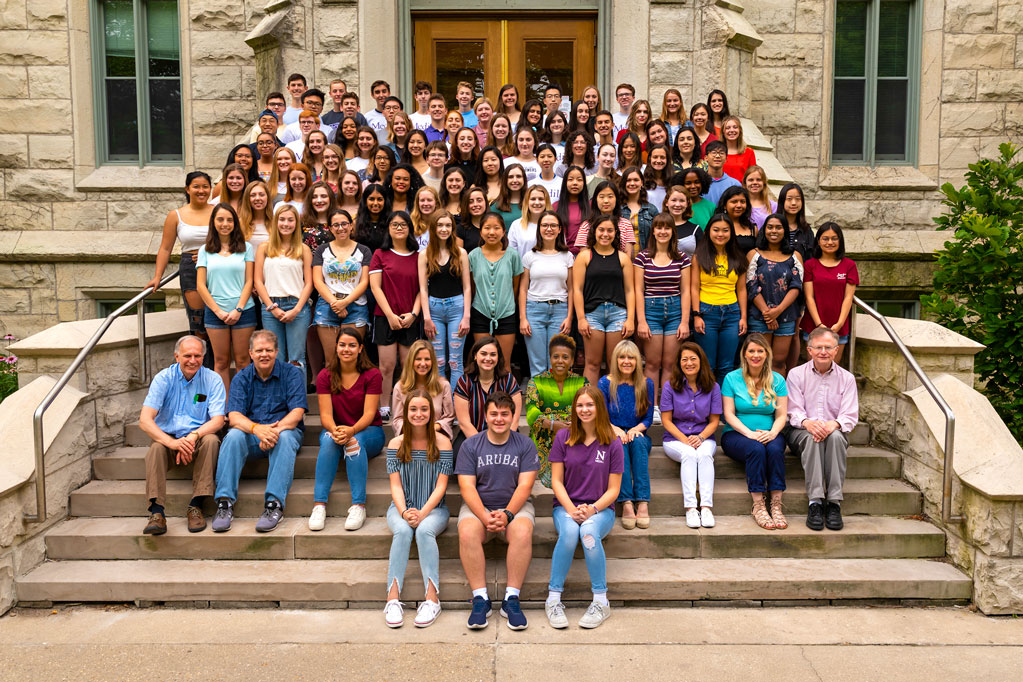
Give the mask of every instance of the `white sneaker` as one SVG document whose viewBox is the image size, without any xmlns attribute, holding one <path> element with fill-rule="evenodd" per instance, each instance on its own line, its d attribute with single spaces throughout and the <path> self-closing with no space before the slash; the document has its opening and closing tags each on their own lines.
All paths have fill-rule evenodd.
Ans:
<svg viewBox="0 0 1023 682">
<path fill-rule="evenodd" d="M 326 506 L 322 504 L 316 504 L 313 508 L 308 522 L 308 526 L 311 531 L 318 531 L 323 529 L 325 525 L 326 511 Z"/>
<path fill-rule="evenodd" d="M 549 602 L 545 604 L 545 611 L 551 627 L 557 629 L 567 628 L 569 624 L 565 612 L 565 607 L 560 601 L 553 604 Z"/>
<path fill-rule="evenodd" d="M 704 507 L 701 511 L 701 522 L 702 526 L 706 528 L 710 528 L 715 526 L 715 519 L 713 513 L 709 507 Z"/>
<path fill-rule="evenodd" d="M 686 513 L 686 523 L 689 528 L 697 528 L 701 527 L 701 516 L 699 511 L 695 508 L 689 508 Z"/>
<path fill-rule="evenodd" d="M 578 623 L 581 628 L 593 629 L 597 627 L 610 617 L 611 613 L 610 607 L 595 601 L 590 604 Z"/>
<path fill-rule="evenodd" d="M 386 625 L 391 628 L 397 628 L 403 626 L 403 605 L 398 599 L 392 599 L 386 603 L 384 611 Z"/>
<path fill-rule="evenodd" d="M 414 626 L 422 628 L 427 627 L 435 621 L 441 612 L 441 605 L 437 602 L 427 600 L 419 604 L 416 617 L 414 621 Z"/>
<path fill-rule="evenodd" d="M 354 504 L 349 507 L 345 523 L 345 530 L 352 531 L 360 529 L 364 524 L 366 517 L 366 510 L 364 506 Z"/>
<path fill-rule="evenodd" d="M 662 423 L 661 419 L 661 415 L 659 406 L 655 405 L 654 410 L 652 422 L 653 425 L 659 425 Z"/>
</svg>

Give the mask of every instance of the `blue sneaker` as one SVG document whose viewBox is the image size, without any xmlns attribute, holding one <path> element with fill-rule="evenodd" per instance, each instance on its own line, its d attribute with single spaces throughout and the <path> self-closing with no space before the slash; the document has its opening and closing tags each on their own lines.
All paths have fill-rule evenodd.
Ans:
<svg viewBox="0 0 1023 682">
<path fill-rule="evenodd" d="M 522 611 L 519 598 L 518 596 L 510 596 L 503 600 L 502 603 L 500 614 L 507 619 L 507 624 L 510 629 L 515 630 L 523 630 L 527 628 L 527 621 Z"/>
<path fill-rule="evenodd" d="M 481 596 L 477 596 L 472 599 L 472 610 L 468 619 L 467 626 L 470 629 L 485 629 L 488 625 L 488 618 L 492 612 L 491 605 L 491 601 Z"/>
</svg>

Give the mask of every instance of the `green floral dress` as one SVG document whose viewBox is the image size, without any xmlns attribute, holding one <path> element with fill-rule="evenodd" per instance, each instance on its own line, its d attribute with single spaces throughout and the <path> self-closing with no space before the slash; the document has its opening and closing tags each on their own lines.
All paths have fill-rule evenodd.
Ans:
<svg viewBox="0 0 1023 682">
<path fill-rule="evenodd" d="M 541 417 L 557 421 L 568 421 L 570 417 L 571 405 L 578 390 L 589 382 L 584 376 L 569 372 L 564 381 L 563 391 L 559 391 L 558 383 L 549 369 L 528 380 L 526 391 L 527 422 L 530 427 L 530 436 L 536 445 L 540 462 L 539 479 L 547 488 L 551 487 L 551 469 L 548 457 L 554 440 L 554 431 L 541 427 L 539 421 Z"/>
</svg>

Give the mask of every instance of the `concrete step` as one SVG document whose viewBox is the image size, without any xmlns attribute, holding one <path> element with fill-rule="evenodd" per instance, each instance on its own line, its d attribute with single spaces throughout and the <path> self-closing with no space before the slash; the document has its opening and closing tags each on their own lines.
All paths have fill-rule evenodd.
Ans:
<svg viewBox="0 0 1023 682">
<path fill-rule="evenodd" d="M 255 602 L 367 602 L 380 605 L 384 602 L 387 560 L 277 560 L 265 561 L 171 560 L 161 561 L 133 560 L 129 561 L 48 561 L 17 580 L 17 598 L 21 601 L 46 602 L 214 601 Z M 606 564 L 610 598 L 618 602 L 656 602 L 690 600 L 919 600 L 964 601 L 970 599 L 973 587 L 969 578 L 948 563 L 919 559 L 742 559 L 609 559 Z M 467 599 L 471 594 L 458 560 L 442 560 L 440 570 L 441 596 L 445 601 Z M 541 601 L 546 597 L 550 566 L 547 560 L 533 560 L 521 592 L 523 601 Z M 589 601 L 590 587 L 584 561 L 574 561 L 563 596 L 566 601 Z M 423 585 L 416 562 L 409 562 L 403 599 L 411 601 L 423 598 Z M 487 583 L 492 596 L 502 594 L 504 583 L 503 561 L 488 564 Z"/>
<path fill-rule="evenodd" d="M 899 478 L 901 471 L 901 457 L 896 453 L 867 446 L 851 446 L 848 453 L 847 474 L 848 478 Z M 123 447 L 107 455 L 98 456 L 93 459 L 94 478 L 101 480 L 145 480 L 145 447 Z M 658 445 L 652 450 L 649 460 L 650 478 L 665 478 L 678 479 L 680 465 L 664 456 L 662 446 Z M 306 445 L 302 447 L 296 460 L 295 479 L 314 478 L 318 447 Z M 715 462 L 715 478 L 745 478 L 744 469 L 725 455 L 719 446 Z M 261 459 L 248 462 L 243 470 L 243 478 L 266 478 L 268 460 Z M 369 478 L 386 478 L 386 457 L 378 456 L 370 461 Z M 168 479 L 191 479 L 191 467 L 175 467 L 168 471 Z M 786 458 L 786 471 L 793 475 L 802 473 L 802 465 L 798 458 L 790 455 Z"/>
<path fill-rule="evenodd" d="M 254 518 L 238 518 L 228 534 L 188 533 L 184 518 L 170 517 L 167 534 L 157 537 L 141 535 L 145 517 L 121 518 L 76 518 L 55 526 L 45 537 L 47 558 L 60 560 L 213 559 L 252 560 L 307 559 L 364 559 L 388 557 L 392 536 L 383 518 L 369 518 L 363 528 L 355 532 L 344 531 L 342 519 L 331 519 L 323 531 L 309 531 L 306 517 L 286 518 L 278 529 L 268 534 L 254 532 Z M 815 532 L 807 529 L 802 518 L 793 518 L 789 530 L 772 532 L 758 528 L 749 516 L 718 516 L 715 528 L 689 529 L 681 517 L 655 518 L 649 529 L 628 531 L 617 524 L 605 540 L 605 550 L 609 558 L 769 558 L 773 557 L 826 558 L 935 558 L 944 556 L 945 537 L 942 531 L 925 521 L 890 517 L 848 516 L 842 532 Z M 551 517 L 539 517 L 533 534 L 533 557 L 550 557 L 557 538 Z M 437 539 L 442 558 L 458 559 L 457 520 L 451 519 L 446 532 Z M 504 557 L 506 545 L 496 540 L 484 546 L 489 558 Z"/>
<path fill-rule="evenodd" d="M 846 481 L 843 509 L 846 514 L 867 514 L 883 516 L 904 516 L 920 514 L 922 501 L 919 491 L 900 481 L 889 479 L 851 479 Z M 93 481 L 70 494 L 70 516 L 81 517 L 140 516 L 147 507 L 144 480 L 126 481 Z M 749 514 L 751 503 L 744 479 L 722 479 L 715 482 L 715 512 L 721 516 Z M 650 513 L 654 516 L 676 516 L 684 513 L 681 486 L 674 479 L 652 479 Z M 263 510 L 265 485 L 264 481 L 242 480 L 235 512 L 240 516 L 257 517 Z M 314 480 L 299 479 L 294 482 L 287 500 L 289 515 L 306 517 L 312 508 Z M 367 507 L 369 516 L 383 516 L 391 501 L 388 480 L 369 479 L 367 489 Z M 167 505 L 170 515 L 182 515 L 191 497 L 191 482 L 184 480 L 168 480 Z M 806 513 L 807 502 L 803 479 L 789 479 L 784 508 L 794 515 Z M 345 515 L 350 502 L 349 487 L 343 475 L 335 481 L 328 504 L 328 514 L 334 516 Z M 538 516 L 550 516 L 553 498 L 552 491 L 537 483 L 533 491 L 534 503 Z M 456 513 L 461 503 L 456 480 L 449 483 L 446 499 L 449 508 Z M 210 502 L 207 512 L 213 510 Z"/>
</svg>

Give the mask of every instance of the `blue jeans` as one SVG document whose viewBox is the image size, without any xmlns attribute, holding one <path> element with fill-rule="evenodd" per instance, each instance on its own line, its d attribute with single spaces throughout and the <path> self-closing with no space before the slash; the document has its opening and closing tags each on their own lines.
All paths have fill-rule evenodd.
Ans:
<svg viewBox="0 0 1023 682">
<path fill-rule="evenodd" d="M 725 454 L 732 459 L 744 464 L 749 493 L 786 490 L 785 475 L 785 454 L 786 442 L 784 436 L 780 434 L 767 444 L 762 444 L 731 429 L 722 435 L 722 447 Z"/>
<path fill-rule="evenodd" d="M 531 335 L 524 337 L 525 341 L 531 376 L 535 377 L 549 367 L 548 346 L 551 338 L 559 333 L 560 326 L 568 314 L 568 303 L 564 302 L 526 301 L 526 318 L 531 328 Z"/>
<path fill-rule="evenodd" d="M 615 517 L 613 507 L 609 507 L 599 512 L 580 524 L 571 518 L 561 505 L 553 508 L 553 518 L 558 537 L 551 559 L 551 576 L 549 584 L 549 591 L 562 592 L 567 574 L 572 564 L 576 547 L 582 539 L 584 557 L 590 578 L 592 592 L 598 594 L 607 593 L 606 574 L 606 561 L 602 540 L 612 529 Z"/>
<path fill-rule="evenodd" d="M 661 296 L 645 299 L 645 316 L 652 335 L 672 336 L 676 334 L 682 318 L 681 307 L 681 298 L 679 294 L 670 296 Z"/>
<path fill-rule="evenodd" d="M 369 322 L 368 306 L 365 304 L 361 305 L 353 303 L 347 306 L 345 319 L 340 318 L 330 307 L 326 300 L 321 297 L 316 300 L 313 324 L 323 327 L 339 327 L 343 325 L 353 325 L 357 327 L 367 326 Z"/>
<path fill-rule="evenodd" d="M 291 429 L 280 432 L 277 444 L 270 451 L 263 451 L 259 445 L 259 440 L 255 435 L 232 427 L 223 439 L 220 449 L 217 467 L 215 499 L 225 498 L 233 501 L 237 500 L 239 482 L 242 469 L 247 459 L 269 457 L 269 465 L 265 495 L 265 502 L 275 498 L 284 508 L 286 498 L 293 480 L 295 459 L 302 442 L 302 431 L 298 429 Z"/>
<path fill-rule="evenodd" d="M 402 588 L 410 553 L 411 544 L 414 538 L 418 549 L 419 562 L 424 582 L 424 588 L 427 592 L 431 581 L 439 592 L 439 553 L 436 537 L 446 530 L 450 513 L 445 505 L 436 506 L 414 530 L 401 516 L 392 501 L 386 513 L 387 524 L 393 535 L 390 549 L 387 584 L 389 591 L 392 584 L 397 580 L 399 595 Z"/>
<path fill-rule="evenodd" d="M 650 481 L 648 469 L 649 454 L 652 448 L 652 441 L 647 435 L 640 435 L 628 443 L 622 443 L 624 452 L 624 470 L 621 483 L 621 490 L 617 502 L 632 501 L 638 502 L 643 501 L 650 502 Z"/>
<path fill-rule="evenodd" d="M 464 295 L 457 295 L 447 298 L 429 297 L 429 309 L 432 320 L 436 328 L 436 335 L 431 342 L 438 359 L 438 366 L 441 376 L 444 376 L 444 366 L 447 365 L 450 370 L 450 384 L 453 389 L 463 374 L 463 355 L 465 338 L 458 336 L 458 330 L 459 324 L 464 314 Z"/>
<path fill-rule="evenodd" d="M 365 504 L 368 473 L 368 460 L 379 455 L 383 448 L 385 441 L 383 427 L 371 425 L 353 436 L 359 445 L 359 452 L 355 455 L 349 455 L 346 447 L 344 454 L 346 461 L 346 472 L 352 496 L 352 504 Z M 323 430 L 319 439 L 319 449 L 315 470 L 314 503 L 326 503 L 335 478 L 342 454 L 343 447 L 335 444 L 328 431 Z"/>
<path fill-rule="evenodd" d="M 310 304 L 308 302 L 290 323 L 283 323 L 263 306 L 262 313 L 263 328 L 274 333 L 277 338 L 280 357 L 290 363 L 297 364 L 301 367 L 305 367 L 306 347 L 306 339 L 312 315 Z M 291 311 L 297 303 L 297 297 L 271 297 L 272 302 L 276 302 L 283 311 Z"/>
<path fill-rule="evenodd" d="M 725 376 L 735 368 L 735 357 L 739 344 L 739 332 L 740 310 L 738 303 L 722 305 L 713 305 L 701 302 L 700 309 L 705 327 L 704 334 L 696 334 L 696 340 L 707 356 L 709 365 L 720 385 L 723 381 Z"/>
</svg>

